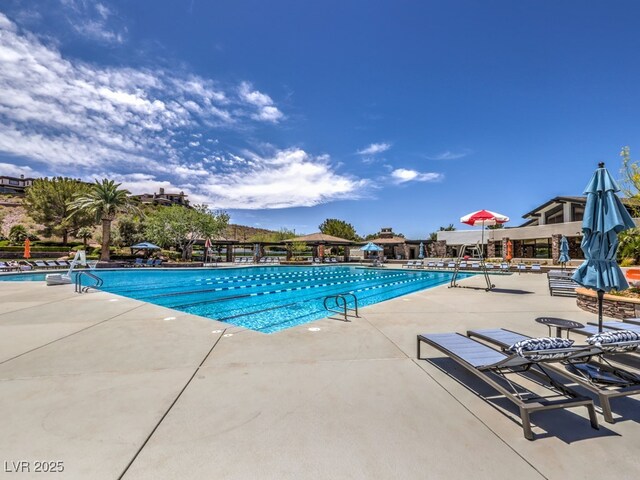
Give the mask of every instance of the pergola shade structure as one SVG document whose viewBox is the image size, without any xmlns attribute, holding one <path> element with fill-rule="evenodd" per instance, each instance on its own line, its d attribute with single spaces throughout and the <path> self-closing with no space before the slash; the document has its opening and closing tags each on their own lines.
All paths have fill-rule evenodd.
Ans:
<svg viewBox="0 0 640 480">
<path fill-rule="evenodd" d="M 323 257 L 324 255 L 324 247 L 339 246 L 347 247 L 355 244 L 353 241 L 346 239 L 325 234 L 320 232 L 311 234 L 300 236 L 284 240 L 283 243 L 288 244 L 299 242 L 304 243 L 313 247 L 314 257 Z M 345 261 L 348 261 L 349 252 L 348 248 L 345 248 Z"/>
</svg>

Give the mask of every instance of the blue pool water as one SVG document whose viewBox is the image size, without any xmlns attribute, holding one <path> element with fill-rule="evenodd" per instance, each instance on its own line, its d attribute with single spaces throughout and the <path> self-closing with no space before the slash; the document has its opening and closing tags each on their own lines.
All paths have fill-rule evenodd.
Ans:
<svg viewBox="0 0 640 480">
<path fill-rule="evenodd" d="M 448 283 L 453 275 L 449 272 L 375 269 L 349 266 L 324 266 L 319 267 L 261 267 L 225 269 L 188 269 L 182 270 L 164 269 L 102 270 L 95 272 L 105 281 L 101 290 L 174 309 L 179 311 L 198 315 L 266 333 L 271 333 L 328 316 L 323 303 L 327 295 L 349 292 L 356 295 L 360 308 L 410 293 Z M 44 280 L 44 274 L 0 275 L 0 280 Z M 459 273 L 458 278 L 464 278 L 470 275 Z"/>
</svg>

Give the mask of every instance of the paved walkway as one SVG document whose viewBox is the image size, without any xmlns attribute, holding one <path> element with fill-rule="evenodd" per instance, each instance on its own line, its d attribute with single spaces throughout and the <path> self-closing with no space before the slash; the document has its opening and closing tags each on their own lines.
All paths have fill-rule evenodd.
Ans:
<svg viewBox="0 0 640 480">
<path fill-rule="evenodd" d="M 574 299 L 549 297 L 544 275 L 495 276 L 496 291 L 438 288 L 417 293 L 363 309 L 361 317 L 350 323 L 327 319 L 269 335 L 262 334 L 105 293 L 74 295 L 72 286 L 47 287 L 40 283 L 0 283 L 0 465 L 6 478 L 45 478 L 33 471 L 35 461 L 62 461 L 65 469 L 62 474 L 47 474 L 46 478 L 205 479 L 508 479 L 632 478 L 640 471 L 640 399 L 614 399 L 617 424 L 606 424 L 600 415 L 601 430 L 591 430 L 583 409 L 533 414 L 535 442 L 524 440 L 515 408 L 499 399 L 487 402 L 481 396 L 494 397 L 492 391 L 430 348 L 424 351 L 433 361 L 416 361 L 416 333 L 502 326 L 539 336 L 547 334 L 546 328 L 532 321 L 537 315 L 551 315 L 593 322 L 593 316 L 577 309 Z M 29 462 L 32 474 L 9 473 L 19 461 Z M 480 278 L 465 280 L 466 285 L 482 284 Z"/>
</svg>

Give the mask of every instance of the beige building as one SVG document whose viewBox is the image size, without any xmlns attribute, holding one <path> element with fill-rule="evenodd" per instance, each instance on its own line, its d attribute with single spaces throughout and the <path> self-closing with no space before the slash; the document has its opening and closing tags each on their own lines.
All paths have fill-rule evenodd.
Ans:
<svg viewBox="0 0 640 480">
<path fill-rule="evenodd" d="M 484 243 L 487 256 L 491 258 L 504 256 L 509 240 L 512 244 L 513 258 L 549 260 L 555 263 L 559 256 L 559 243 L 562 236 L 568 238 L 570 249 L 569 255 L 573 259 L 580 259 L 584 258 L 580 245 L 582 237 L 582 221 L 587 197 L 574 197 L 560 196 L 552 199 L 522 216 L 525 221 L 520 227 L 508 227 L 497 229 L 486 229 L 484 235 Z M 458 256 L 463 245 L 475 245 L 481 242 L 481 229 L 438 232 L 438 240 L 446 243 L 446 256 Z M 633 202 L 627 199 L 622 199 L 632 216 L 636 217 Z M 640 225 L 640 220 L 636 218 L 636 223 Z"/>
<path fill-rule="evenodd" d="M 0 176 L 0 193 L 11 194 L 24 195 L 26 188 L 30 187 L 35 179 L 31 178 L 25 178 L 24 175 L 20 175 L 20 177 Z"/>
</svg>

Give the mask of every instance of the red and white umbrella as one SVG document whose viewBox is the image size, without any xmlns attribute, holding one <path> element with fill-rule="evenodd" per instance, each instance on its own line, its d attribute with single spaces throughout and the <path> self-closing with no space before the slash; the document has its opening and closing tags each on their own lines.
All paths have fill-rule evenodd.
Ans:
<svg viewBox="0 0 640 480">
<path fill-rule="evenodd" d="M 498 213 L 486 210 L 478 210 L 480 211 L 473 212 L 462 217 L 461 216 L 460 222 L 473 226 L 481 225 L 482 226 L 488 226 L 505 223 L 509 221 L 509 217 Z"/>
<path fill-rule="evenodd" d="M 486 210 L 479 210 L 461 217 L 460 222 L 473 226 L 482 226 L 482 238 L 481 243 L 483 254 L 484 256 L 484 227 L 499 224 L 503 224 L 509 221 L 509 217 L 498 213 Z"/>
</svg>

